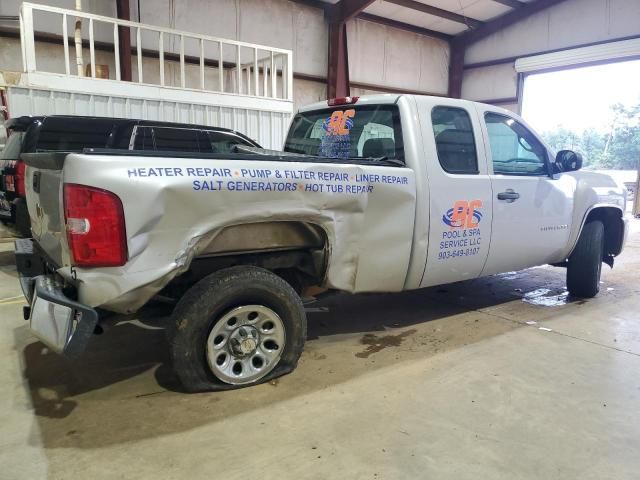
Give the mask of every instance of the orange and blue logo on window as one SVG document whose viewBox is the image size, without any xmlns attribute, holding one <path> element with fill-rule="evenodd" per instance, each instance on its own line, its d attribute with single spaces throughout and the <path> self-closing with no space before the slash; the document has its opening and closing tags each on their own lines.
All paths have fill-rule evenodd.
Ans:
<svg viewBox="0 0 640 480">
<path fill-rule="evenodd" d="M 465 229 L 478 227 L 482 219 L 483 215 L 481 211 L 483 204 L 481 200 L 474 200 L 468 201 L 462 200 L 460 201 L 456 201 L 453 207 L 447 210 L 442 217 L 442 221 L 452 229 L 458 228 Z"/>
<path fill-rule="evenodd" d="M 348 135 L 350 130 L 354 124 L 353 118 L 356 114 L 354 109 L 343 111 L 334 111 L 331 115 L 323 124 L 323 128 L 328 136 L 339 136 Z"/>
</svg>

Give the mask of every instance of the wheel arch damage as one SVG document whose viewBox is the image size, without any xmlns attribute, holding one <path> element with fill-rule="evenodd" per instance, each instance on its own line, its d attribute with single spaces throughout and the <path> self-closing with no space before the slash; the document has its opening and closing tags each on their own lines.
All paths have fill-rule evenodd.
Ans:
<svg viewBox="0 0 640 480">
<path fill-rule="evenodd" d="M 120 157 L 76 154 L 65 159 L 65 181 L 95 184 L 119 196 L 124 207 L 129 257 L 125 266 L 109 268 L 75 268 L 73 273 L 67 264 L 57 272 L 77 287 L 79 300 L 88 305 L 121 312 L 132 313 L 175 278 L 182 276 L 197 264 L 211 264 L 238 255 L 251 260 L 246 264 L 278 269 L 304 258 L 302 274 L 319 277 L 325 287 L 351 292 L 402 291 L 410 260 L 416 204 L 415 174 L 409 168 L 374 165 L 294 163 L 270 161 L 191 159 L 187 162 L 167 157 L 154 158 L 154 168 L 180 169 L 183 175 L 159 178 L 128 173 L 150 168 L 148 159 L 124 156 Z M 194 174 L 205 169 L 218 172 L 209 174 L 215 187 L 207 191 L 194 187 Z M 86 180 L 87 165 L 99 165 L 90 181 Z"/>
<path fill-rule="evenodd" d="M 165 289 L 177 286 L 181 291 L 207 275 L 222 269 L 240 265 L 258 266 L 279 273 L 288 272 L 281 275 L 289 282 L 301 281 L 301 275 L 320 284 L 324 283 L 331 251 L 331 233 L 317 223 L 299 220 L 273 220 L 260 222 L 256 221 L 226 226 L 190 239 L 186 247 L 177 254 L 175 261 L 176 268 L 157 280 L 127 293 L 109 304 L 109 309 L 126 313 L 141 307 L 153 296 Z"/>
</svg>

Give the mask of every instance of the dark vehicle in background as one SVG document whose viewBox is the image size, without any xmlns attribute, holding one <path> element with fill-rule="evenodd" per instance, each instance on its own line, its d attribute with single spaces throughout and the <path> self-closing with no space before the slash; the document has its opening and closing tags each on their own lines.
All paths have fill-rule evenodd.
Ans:
<svg viewBox="0 0 640 480">
<path fill-rule="evenodd" d="M 215 127 L 154 121 L 101 117 L 65 116 L 24 116 L 10 119 L 4 123 L 8 136 L 4 149 L 0 153 L 0 220 L 5 223 L 13 223 L 20 234 L 30 235 L 30 224 L 25 195 L 25 163 L 20 159 L 21 154 L 53 151 L 80 152 L 87 148 L 104 148 L 143 151 L 203 153 L 230 153 L 235 145 L 261 147 L 247 136 L 232 130 Z"/>
</svg>

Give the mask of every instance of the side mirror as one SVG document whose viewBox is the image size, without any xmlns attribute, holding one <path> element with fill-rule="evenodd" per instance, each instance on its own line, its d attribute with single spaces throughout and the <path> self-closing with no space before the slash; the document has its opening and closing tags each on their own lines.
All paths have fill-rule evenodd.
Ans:
<svg viewBox="0 0 640 480">
<path fill-rule="evenodd" d="M 583 160 L 581 154 L 575 152 L 570 150 L 562 150 L 557 153 L 555 161 L 556 165 L 559 167 L 560 171 L 565 172 L 576 171 L 582 168 Z"/>
</svg>

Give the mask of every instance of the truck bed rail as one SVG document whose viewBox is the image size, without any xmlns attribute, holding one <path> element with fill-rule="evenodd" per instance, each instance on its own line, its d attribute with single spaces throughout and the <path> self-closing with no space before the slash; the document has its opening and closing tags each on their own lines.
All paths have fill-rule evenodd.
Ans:
<svg viewBox="0 0 640 480">
<path fill-rule="evenodd" d="M 243 160 L 252 161 L 304 163 L 317 163 L 363 165 L 371 165 L 397 167 L 405 167 L 405 164 L 397 160 L 384 157 L 376 158 L 363 158 L 359 157 L 341 158 L 320 157 L 307 155 L 289 154 L 280 152 L 267 155 L 258 153 L 198 153 L 179 151 L 136 151 L 120 149 L 110 149 L 92 148 L 83 150 L 82 154 L 137 157 L 186 158 L 220 160 Z M 78 154 L 78 152 L 43 152 L 39 153 L 23 154 L 21 157 L 27 165 L 43 169 L 62 169 L 66 156 L 72 154 Z"/>
</svg>

